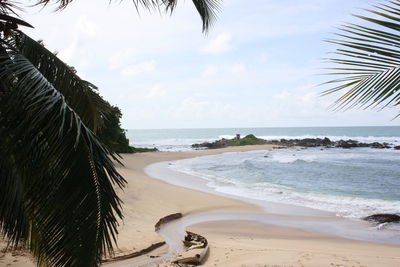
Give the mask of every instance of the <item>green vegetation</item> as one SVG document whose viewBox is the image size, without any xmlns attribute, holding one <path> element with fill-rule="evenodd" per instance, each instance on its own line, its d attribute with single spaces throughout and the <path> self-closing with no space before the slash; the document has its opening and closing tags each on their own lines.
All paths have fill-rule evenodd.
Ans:
<svg viewBox="0 0 400 267">
<path fill-rule="evenodd" d="M 121 128 L 120 120 L 122 116 L 122 114 L 119 108 L 115 106 L 110 105 L 110 109 L 107 114 L 104 114 L 104 124 L 102 128 L 98 131 L 97 136 L 100 140 L 107 148 L 109 151 L 117 153 L 131 153 L 148 152 L 157 151 L 157 148 L 136 148 L 129 145 L 129 139 L 126 138 L 125 130 Z"/>
<path fill-rule="evenodd" d="M 232 139 L 225 139 L 224 141 L 226 142 L 227 146 L 239 146 L 252 145 L 265 144 L 265 140 L 257 138 L 253 134 L 249 134 L 243 138 L 237 139 L 236 138 Z"/>
<path fill-rule="evenodd" d="M 0 0 L 0 137 L 1 141 L 0 146 L 0 235 L 5 238 L 11 247 L 17 247 L 21 245 L 28 247 L 37 261 L 37 266 L 83 266 L 88 267 L 99 266 L 103 255 L 112 255 L 116 240 L 118 220 L 122 218 L 121 202 L 114 189 L 124 187 L 126 182 L 115 169 L 112 159 L 119 161 L 114 153 L 107 150 L 95 135 L 102 131 L 111 150 L 125 149 L 128 144 L 119 127 L 120 112 L 101 98 L 93 84 L 80 78 L 72 68 L 57 58 L 57 56 L 22 32 L 18 27 L 32 27 L 30 24 L 20 19 L 16 13 L 23 10 L 21 2 L 6 0 Z M 202 19 L 204 32 L 210 26 L 218 6 L 218 1 L 200 0 L 192 0 Z M 135 6 L 141 5 L 148 9 L 165 9 L 172 12 L 176 6 L 177 0 L 133 0 Z M 30 3 L 27 7 L 35 4 L 56 6 L 58 10 L 64 9 L 73 0 L 37 0 Z M 108 122 L 112 126 L 107 130 L 103 129 Z M 117 142 L 110 141 L 114 138 L 119 138 Z"/>
<path fill-rule="evenodd" d="M 356 107 L 371 108 L 399 107 L 400 103 L 400 92 L 399 88 L 400 72 L 400 51 L 399 47 L 400 43 L 399 35 L 400 31 L 400 0 L 394 0 L 375 6 L 373 10 L 368 10 L 372 16 L 356 16 L 372 26 L 349 23 L 342 25 L 338 34 L 339 39 L 327 40 L 330 42 L 339 46 L 335 53 L 338 57 L 327 59 L 331 62 L 338 65 L 328 74 L 338 77 L 324 84 L 330 85 L 335 84 L 333 88 L 327 90 L 322 94 L 329 94 L 341 91 L 340 92 L 342 96 L 335 102 L 334 107 L 337 109 L 344 109 Z"/>
</svg>

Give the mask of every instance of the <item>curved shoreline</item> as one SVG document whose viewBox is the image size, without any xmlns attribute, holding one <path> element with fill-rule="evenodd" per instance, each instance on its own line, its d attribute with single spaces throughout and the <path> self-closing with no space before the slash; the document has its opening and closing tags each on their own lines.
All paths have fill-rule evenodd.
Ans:
<svg viewBox="0 0 400 267">
<path fill-rule="evenodd" d="M 364 262 L 366 266 L 395 266 L 400 260 L 398 254 L 399 246 L 350 240 L 319 233 L 312 228 L 308 231 L 284 227 L 279 222 L 277 226 L 257 223 L 253 220 L 244 221 L 237 221 L 240 217 L 230 217 L 231 221 L 226 221 L 227 217 L 221 217 L 219 221 L 214 219 L 197 221 L 195 225 L 189 226 L 190 230 L 205 236 L 210 242 L 210 257 L 205 266 L 234 266 L 263 264 L 290 265 L 297 266 L 298 253 L 306 251 L 310 252 L 314 255 L 310 261 L 311 266 L 323 266 L 341 262 L 334 255 L 341 255 L 345 258 L 353 258 L 359 262 Z M 238 152 L 271 148 L 271 146 L 252 146 L 248 147 L 235 147 L 228 149 L 175 152 L 159 152 L 129 155 L 124 155 L 124 167 L 118 168 L 128 181 L 128 187 L 121 195 L 125 203 L 124 208 L 125 219 L 120 228 L 120 234 L 118 238 L 121 253 L 137 250 L 162 240 L 154 231 L 154 224 L 164 215 L 180 212 L 187 218 L 197 213 L 221 210 L 232 212 L 258 212 L 262 211 L 261 207 L 236 199 L 231 199 L 177 186 L 149 177 L 144 171 L 145 167 L 156 162 L 169 161 L 227 152 Z M 269 255 L 255 255 L 256 251 L 268 247 Z M 326 251 L 331 251 L 328 258 Z M 225 254 L 229 252 L 229 260 Z M 225 247 L 231 247 L 228 252 Z M 316 260 L 318 264 L 311 265 Z M 252 239 L 245 239 L 250 235 Z"/>
<path fill-rule="evenodd" d="M 152 177 L 173 185 L 179 186 L 223 197 L 246 202 L 260 207 L 264 211 L 260 212 L 243 215 L 241 211 L 232 211 L 221 214 L 232 220 L 239 220 L 244 217 L 262 223 L 288 227 L 309 231 L 317 232 L 354 240 L 385 243 L 388 244 L 400 245 L 399 232 L 382 229 L 378 231 L 376 228 L 372 227 L 370 223 L 357 219 L 353 219 L 336 216 L 333 212 L 319 210 L 302 206 L 296 206 L 292 204 L 287 204 L 253 199 L 242 196 L 228 194 L 219 192 L 208 186 L 207 185 L 208 181 L 199 177 L 169 169 L 170 161 L 152 163 L 145 168 L 145 173 Z M 212 211 L 204 212 L 196 218 L 204 223 L 208 220 L 221 220 L 221 216 Z M 201 216 L 205 217 L 202 220 Z"/>
</svg>

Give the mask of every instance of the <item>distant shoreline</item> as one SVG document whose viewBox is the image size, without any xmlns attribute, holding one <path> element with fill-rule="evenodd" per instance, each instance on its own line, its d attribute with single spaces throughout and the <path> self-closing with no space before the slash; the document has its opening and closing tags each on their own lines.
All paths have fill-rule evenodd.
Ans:
<svg viewBox="0 0 400 267">
<path fill-rule="evenodd" d="M 162 151 L 177 151 L 190 150 L 192 145 L 207 142 L 211 143 L 221 139 L 233 139 L 237 133 L 242 137 L 251 134 L 258 138 L 270 141 L 284 139 L 326 138 L 330 139 L 333 142 L 352 139 L 361 143 L 390 143 L 396 146 L 400 146 L 400 126 L 386 126 L 370 127 L 303 127 L 249 128 L 217 128 L 177 129 L 139 130 L 129 130 L 125 133 L 130 140 L 131 145 L 139 147 L 156 147 Z"/>
</svg>

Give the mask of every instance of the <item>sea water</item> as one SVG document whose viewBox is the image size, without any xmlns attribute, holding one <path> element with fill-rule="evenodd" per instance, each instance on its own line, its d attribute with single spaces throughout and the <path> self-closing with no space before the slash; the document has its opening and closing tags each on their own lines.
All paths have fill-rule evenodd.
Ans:
<svg viewBox="0 0 400 267">
<path fill-rule="evenodd" d="M 333 142 L 342 139 L 353 139 L 362 142 L 385 142 L 400 145 L 400 126 L 384 127 L 377 127 L 290 127 L 268 128 L 212 128 L 208 129 L 204 128 L 194 129 L 162 129 L 128 130 L 126 134 L 130 141 L 131 145 L 139 147 L 156 147 L 160 150 L 165 151 L 177 151 L 190 150 L 193 143 L 210 142 L 224 138 L 233 138 L 237 134 L 244 136 L 248 134 L 253 134 L 258 137 L 268 140 L 278 140 L 282 138 L 288 139 L 317 138 L 329 137 Z"/>
<path fill-rule="evenodd" d="M 337 148 L 327 149 L 312 148 L 300 149 L 291 148 L 287 149 L 228 153 L 194 158 L 177 161 L 170 165 L 174 170 L 196 176 L 207 181 L 207 185 L 217 192 L 259 200 L 296 205 L 333 212 L 338 216 L 345 217 L 359 218 L 378 213 L 400 213 L 400 152 L 392 149 L 379 150 L 370 148 L 342 149 Z"/>
<path fill-rule="evenodd" d="M 359 218 L 378 213 L 391 213 L 400 214 L 400 150 L 390 149 L 356 148 L 349 149 L 335 148 L 290 148 L 270 150 L 220 154 L 176 161 L 169 165 L 173 170 L 193 175 L 207 182 L 207 186 L 218 192 L 258 200 L 297 205 L 332 212 L 341 217 Z M 128 136 L 133 138 L 132 145 L 138 145 L 149 146 L 154 145 L 162 150 L 188 150 L 192 143 L 196 143 L 232 137 L 238 133 L 243 135 L 254 134 L 258 137 L 270 140 L 285 138 L 285 139 L 327 137 L 332 140 L 351 139 L 363 142 L 387 142 L 393 145 L 400 145 L 400 127 L 317 127 L 313 128 L 269 128 L 215 129 L 157 130 L 140 130 L 128 131 Z M 391 227 L 398 229 L 397 225 Z"/>
</svg>

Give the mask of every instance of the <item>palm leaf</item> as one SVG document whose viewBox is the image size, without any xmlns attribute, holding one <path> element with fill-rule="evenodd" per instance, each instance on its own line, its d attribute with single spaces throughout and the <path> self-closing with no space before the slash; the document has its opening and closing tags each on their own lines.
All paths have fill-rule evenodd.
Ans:
<svg viewBox="0 0 400 267">
<path fill-rule="evenodd" d="M 213 23 L 216 18 L 216 15 L 219 10 L 222 0 L 192 0 L 193 3 L 202 19 L 203 25 L 203 32 L 207 32 L 207 30 L 211 27 Z M 165 9 L 165 10 L 172 13 L 174 10 L 178 1 L 179 0 L 131 0 L 135 6 L 138 11 L 140 6 L 146 9 L 150 10 L 159 9 L 162 5 Z M 53 3 L 57 5 L 57 10 L 61 10 L 67 7 L 73 0 L 36 0 L 38 5 L 47 5 Z"/>
<path fill-rule="evenodd" d="M 26 22 L 22 20 L 5 14 L 1 12 L 0 13 L 0 22 L 1 20 L 3 21 L 20 25 L 28 27 L 33 28 L 33 26 Z"/>
<path fill-rule="evenodd" d="M 192 1 L 201 17 L 203 22 L 203 32 L 205 32 L 210 28 L 217 17 L 217 13 L 219 10 L 221 1 L 217 0 L 192 0 Z M 162 0 L 162 1 L 165 6 L 167 11 L 173 12 L 177 3 L 177 0 Z"/>
<path fill-rule="evenodd" d="M 17 53 L 8 54 L 3 51 L 0 57 L 0 80 L 10 80 L 6 85 L 9 90 L 0 99 L 0 136 L 4 141 L 0 144 L 1 165 L 0 230 L 15 244 L 21 239 L 30 243 L 30 248 L 38 260 L 38 266 L 98 266 L 102 255 L 113 252 L 113 246 L 117 232 L 117 218 L 122 217 L 119 199 L 114 190 L 114 186 L 124 187 L 125 181 L 116 171 L 106 149 L 101 145 L 68 104 L 63 96 L 35 67 L 25 56 Z"/>
<path fill-rule="evenodd" d="M 2 143 L 0 146 L 0 178 L 0 228 L 2 232 L 11 246 L 17 246 L 19 241 L 28 235 L 28 225 L 25 208 L 23 201 L 23 188 L 21 183 L 22 179 L 21 178 L 22 170 L 18 169 L 18 167 L 13 156 L 6 153 L 5 146 L 10 146 L 14 144 L 9 143 L 10 139 L 3 139 Z"/>
<path fill-rule="evenodd" d="M 40 43 L 35 41 L 20 31 L 16 38 L 15 46 L 21 54 L 25 56 L 57 90 L 61 92 L 67 103 L 80 117 L 86 126 L 88 126 L 92 131 L 97 132 L 104 124 L 104 116 L 111 111 L 111 107 L 96 91 L 97 87 L 89 82 L 81 79 L 72 68 L 64 63 L 48 50 Z"/>
<path fill-rule="evenodd" d="M 17 10 L 21 11 L 22 9 L 17 5 L 18 3 L 17 1 L 9 0 L 0 0 L 0 14 L 12 14 L 16 15 L 18 14 L 14 11 Z"/>
<path fill-rule="evenodd" d="M 368 26 L 353 24 L 346 24 L 339 28 L 340 32 L 336 35 L 341 38 L 327 41 L 339 46 L 335 53 L 338 57 L 327 59 L 332 63 L 340 65 L 344 67 L 329 68 L 333 71 L 327 74 L 331 75 L 336 75 L 340 76 L 323 84 L 336 84 L 335 86 L 323 92 L 324 95 L 346 90 L 342 95 L 334 104 L 335 109 L 344 109 L 353 108 L 358 106 L 364 108 L 377 107 L 381 108 L 397 106 L 400 104 L 400 39 L 399 35 L 400 29 L 400 0 L 395 0 L 379 6 L 375 6 L 375 10 L 367 10 L 376 17 L 355 16 L 369 23 L 372 26 Z"/>
</svg>

